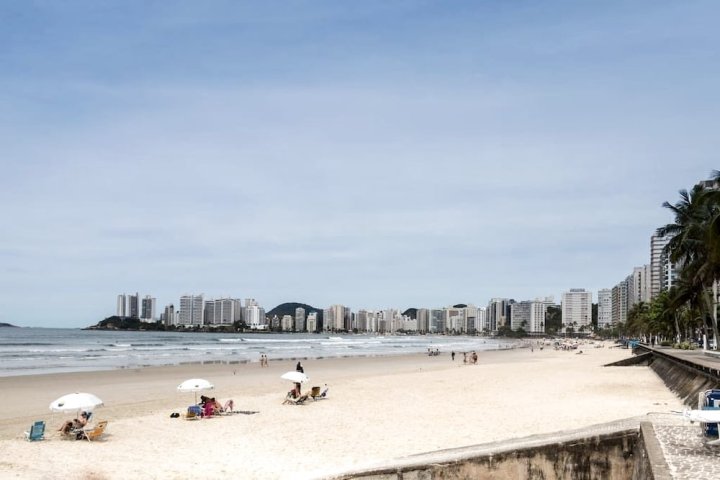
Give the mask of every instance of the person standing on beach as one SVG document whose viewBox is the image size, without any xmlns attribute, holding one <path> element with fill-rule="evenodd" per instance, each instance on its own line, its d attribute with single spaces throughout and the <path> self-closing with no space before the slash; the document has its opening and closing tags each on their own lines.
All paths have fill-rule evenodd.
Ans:
<svg viewBox="0 0 720 480">
<path fill-rule="evenodd" d="M 301 372 L 299 373 L 304 373 L 304 369 L 300 361 L 299 361 L 296 366 L 296 371 Z"/>
<path fill-rule="evenodd" d="M 453 350 L 451 353 L 451 360 L 454 361 L 455 357 L 455 353 Z"/>
</svg>

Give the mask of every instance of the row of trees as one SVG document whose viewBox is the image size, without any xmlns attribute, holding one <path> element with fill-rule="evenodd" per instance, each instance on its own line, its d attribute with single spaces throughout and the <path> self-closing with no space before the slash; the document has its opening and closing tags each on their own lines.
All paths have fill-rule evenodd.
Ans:
<svg viewBox="0 0 720 480">
<path fill-rule="evenodd" d="M 671 237 L 665 251 L 675 266 L 677 275 L 675 284 L 648 303 L 639 303 L 629 311 L 626 324 L 620 327 L 620 333 L 631 335 L 657 336 L 664 339 L 672 339 L 678 343 L 695 337 L 698 332 L 702 332 L 709 338 L 719 339 L 716 300 L 718 296 L 718 282 L 720 278 L 720 171 L 712 171 L 710 184 L 698 184 L 690 191 L 680 190 L 680 201 L 674 204 L 666 202 L 662 205 L 674 213 L 674 222 L 658 229 L 656 234 Z"/>
</svg>

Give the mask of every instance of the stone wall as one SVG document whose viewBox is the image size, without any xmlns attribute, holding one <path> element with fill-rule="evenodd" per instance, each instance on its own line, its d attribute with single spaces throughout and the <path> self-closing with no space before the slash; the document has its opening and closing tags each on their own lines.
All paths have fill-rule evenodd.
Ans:
<svg viewBox="0 0 720 480">
<path fill-rule="evenodd" d="M 648 461 L 643 468 L 638 470 L 635 465 L 636 457 L 640 456 L 636 450 L 639 437 L 638 429 L 639 421 L 635 419 L 629 423 L 636 426 L 630 429 L 627 422 L 619 424 L 581 431 L 531 437 L 525 439 L 425 454 L 397 461 L 393 464 L 363 471 L 350 472 L 332 477 L 338 479 L 389 480 L 450 480 L 473 479 L 479 480 L 510 479 L 549 480 L 611 480 L 652 479 L 646 473 L 651 470 Z M 640 476 L 632 477 L 635 470 Z"/>
</svg>

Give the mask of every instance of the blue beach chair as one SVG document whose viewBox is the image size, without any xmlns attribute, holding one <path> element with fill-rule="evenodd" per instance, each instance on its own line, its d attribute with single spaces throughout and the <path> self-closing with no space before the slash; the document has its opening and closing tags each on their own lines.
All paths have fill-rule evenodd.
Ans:
<svg viewBox="0 0 720 480">
<path fill-rule="evenodd" d="M 27 440 L 30 441 L 44 440 L 45 423 L 43 420 L 34 422 L 29 431 L 24 432 Z"/>
</svg>

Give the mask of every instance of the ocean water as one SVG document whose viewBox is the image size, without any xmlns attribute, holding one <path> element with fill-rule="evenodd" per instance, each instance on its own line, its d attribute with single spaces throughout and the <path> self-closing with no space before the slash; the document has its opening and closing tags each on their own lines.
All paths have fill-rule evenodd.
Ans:
<svg viewBox="0 0 720 480">
<path fill-rule="evenodd" d="M 388 335 L 268 334 L 251 334 L 105 331 L 69 329 L 29 328 L 6 328 L 0 328 L 0 377 L 21 375 L 102 370 L 193 363 L 237 363 L 258 362 L 261 354 L 266 354 L 270 360 L 362 356 L 396 355 L 410 353 L 425 353 L 429 349 L 439 349 L 441 353 L 489 350 L 513 347 L 513 342 L 479 337 L 420 335 L 416 336 Z"/>
</svg>

